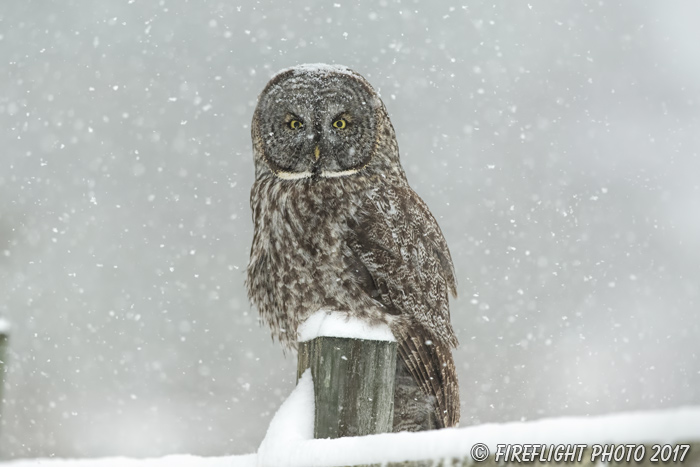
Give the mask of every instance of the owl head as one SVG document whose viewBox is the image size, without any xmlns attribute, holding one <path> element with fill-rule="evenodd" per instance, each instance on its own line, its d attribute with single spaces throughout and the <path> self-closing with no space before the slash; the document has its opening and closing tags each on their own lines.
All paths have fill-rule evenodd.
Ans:
<svg viewBox="0 0 700 467">
<path fill-rule="evenodd" d="M 273 173 L 278 178 L 287 180 L 322 179 L 353 176 L 357 174 L 384 171 L 391 165 L 398 166 L 398 149 L 393 128 L 381 99 L 371 86 L 362 76 L 346 67 L 334 65 L 300 65 L 280 72 L 271 79 L 259 97 L 252 124 L 252 134 L 257 175 Z"/>
</svg>

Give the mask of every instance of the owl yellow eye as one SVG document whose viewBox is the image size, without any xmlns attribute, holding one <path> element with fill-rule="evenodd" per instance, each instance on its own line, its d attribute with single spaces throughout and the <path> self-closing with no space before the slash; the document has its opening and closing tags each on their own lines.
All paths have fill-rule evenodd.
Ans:
<svg viewBox="0 0 700 467">
<path fill-rule="evenodd" d="M 334 128 L 338 129 L 342 129 L 346 128 L 347 123 L 346 122 L 344 119 L 339 119 L 335 121 L 332 124 Z"/>
<path fill-rule="evenodd" d="M 291 120 L 289 123 L 289 127 L 292 129 L 299 129 L 303 127 L 303 123 L 301 121 L 297 120 Z"/>
</svg>

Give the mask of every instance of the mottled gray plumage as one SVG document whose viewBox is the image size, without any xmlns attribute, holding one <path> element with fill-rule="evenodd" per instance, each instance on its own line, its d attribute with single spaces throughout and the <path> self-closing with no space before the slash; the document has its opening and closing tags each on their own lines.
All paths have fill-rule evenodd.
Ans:
<svg viewBox="0 0 700 467">
<path fill-rule="evenodd" d="M 394 432 L 457 426 L 459 419 L 459 391 L 451 349 L 458 344 L 449 320 L 448 294 L 456 295 L 456 285 L 450 253 L 439 227 L 426 205 L 409 186 L 400 159 L 394 130 L 381 99 L 364 78 L 346 67 L 304 65 L 282 71 L 271 80 L 260 95 L 251 126 L 256 174 L 250 198 L 255 228 L 247 279 L 248 294 L 276 338 L 287 347 L 295 347 L 297 325 L 319 309 L 344 311 L 352 315 L 388 323 L 399 343 L 395 400 Z"/>
</svg>

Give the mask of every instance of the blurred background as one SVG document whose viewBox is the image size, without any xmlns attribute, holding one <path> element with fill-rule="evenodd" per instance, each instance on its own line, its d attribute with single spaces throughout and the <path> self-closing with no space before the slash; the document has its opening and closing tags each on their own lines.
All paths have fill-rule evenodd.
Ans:
<svg viewBox="0 0 700 467">
<path fill-rule="evenodd" d="M 700 35 L 698 2 L 483 2 L 373 1 L 337 2 L 137 0 L 35 0 L 0 4 L 0 316 L 12 323 L 0 429 L 0 455 L 5 458 L 49 456 L 156 456 L 171 453 L 218 455 L 254 452 L 273 414 L 295 385 L 296 356 L 284 353 L 258 321 L 243 288 L 252 230 L 248 200 L 253 174 L 249 126 L 258 93 L 276 70 L 300 63 L 341 63 L 363 73 L 381 94 L 393 120 L 409 181 L 439 219 L 456 263 L 460 297 L 452 304 L 452 319 L 462 346 L 455 352 L 462 392 L 462 425 L 700 405 Z"/>
</svg>

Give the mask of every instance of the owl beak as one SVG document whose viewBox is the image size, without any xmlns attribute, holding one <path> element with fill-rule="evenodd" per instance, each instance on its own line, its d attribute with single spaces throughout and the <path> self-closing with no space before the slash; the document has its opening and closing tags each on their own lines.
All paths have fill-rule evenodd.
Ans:
<svg viewBox="0 0 700 467">
<path fill-rule="evenodd" d="M 318 161 L 320 156 L 320 149 L 318 145 L 316 145 L 314 151 L 315 160 Z"/>
</svg>

